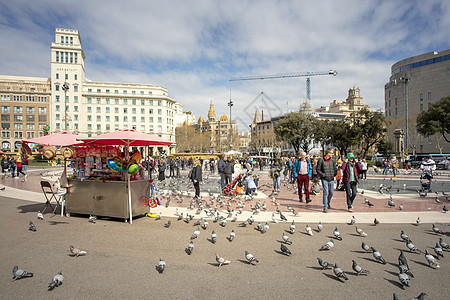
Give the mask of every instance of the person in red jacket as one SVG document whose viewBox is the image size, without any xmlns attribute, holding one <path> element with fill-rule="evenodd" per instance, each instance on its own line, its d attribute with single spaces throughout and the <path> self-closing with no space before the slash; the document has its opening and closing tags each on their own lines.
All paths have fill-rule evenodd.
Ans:
<svg viewBox="0 0 450 300">
<path fill-rule="evenodd" d="M 358 172 L 362 171 L 361 170 L 361 166 L 355 158 L 353 153 L 349 153 L 347 157 L 348 161 L 343 163 L 341 169 L 342 167 L 343 174 L 342 181 L 345 187 L 347 201 L 348 211 L 351 212 L 353 211 L 353 202 L 357 194 Z"/>
</svg>

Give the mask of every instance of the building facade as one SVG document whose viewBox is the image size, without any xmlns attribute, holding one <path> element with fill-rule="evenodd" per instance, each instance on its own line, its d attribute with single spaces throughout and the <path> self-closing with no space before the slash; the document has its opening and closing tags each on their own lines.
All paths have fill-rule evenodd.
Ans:
<svg viewBox="0 0 450 300">
<path fill-rule="evenodd" d="M 23 139 L 37 137 L 43 135 L 43 128 L 49 123 L 49 108 L 51 96 L 51 87 L 50 80 L 47 78 L 12 76 L 8 76 L 0 75 L 0 96 L 1 118 L 1 146 L 0 150 L 7 153 L 17 152 Z"/>
<path fill-rule="evenodd" d="M 416 120 L 419 113 L 428 109 L 429 105 L 438 101 L 442 98 L 450 96 L 450 49 L 440 52 L 432 52 L 408 58 L 395 63 L 391 68 L 391 75 L 388 83 L 385 84 L 385 114 L 390 123 L 388 130 L 388 137 L 394 144 L 399 145 L 397 151 L 405 154 L 428 153 L 450 153 L 450 145 L 443 140 L 439 135 L 431 136 L 427 138 L 418 134 L 416 128 Z"/>
</svg>

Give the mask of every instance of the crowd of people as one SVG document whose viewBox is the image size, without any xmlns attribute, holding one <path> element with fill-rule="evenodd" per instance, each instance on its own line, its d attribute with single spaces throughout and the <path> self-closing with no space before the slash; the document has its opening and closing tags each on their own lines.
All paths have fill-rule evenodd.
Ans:
<svg viewBox="0 0 450 300">
<path fill-rule="evenodd" d="M 23 178 L 27 177 L 28 158 L 26 155 L 14 156 L 9 156 L 3 155 L 1 161 L 0 165 L 1 163 L 2 174 L 7 175 L 5 174 L 10 173 L 12 178 L 18 179 L 22 173 Z"/>
</svg>

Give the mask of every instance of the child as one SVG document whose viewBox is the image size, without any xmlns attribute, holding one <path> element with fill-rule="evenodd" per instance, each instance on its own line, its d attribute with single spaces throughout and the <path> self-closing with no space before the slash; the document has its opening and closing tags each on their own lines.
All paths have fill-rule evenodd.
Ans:
<svg viewBox="0 0 450 300">
<path fill-rule="evenodd" d="M 319 182 L 320 182 L 319 178 L 315 177 L 314 177 L 312 181 L 311 190 L 310 194 L 315 195 L 320 192 L 320 187 Z"/>
</svg>

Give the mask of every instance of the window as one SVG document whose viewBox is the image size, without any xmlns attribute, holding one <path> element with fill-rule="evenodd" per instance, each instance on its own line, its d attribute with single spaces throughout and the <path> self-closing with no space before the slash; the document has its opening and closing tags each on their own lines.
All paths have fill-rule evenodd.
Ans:
<svg viewBox="0 0 450 300">
<path fill-rule="evenodd" d="M 56 51 L 56 62 L 59 62 L 59 51 Z"/>
<path fill-rule="evenodd" d="M 123 104 L 125 105 L 129 104 L 128 103 L 127 99 L 123 99 Z"/>
<path fill-rule="evenodd" d="M 158 109 L 158 115 L 161 115 L 162 114 L 162 110 L 160 109 Z"/>
<path fill-rule="evenodd" d="M 420 93 L 420 101 L 423 101 L 423 93 Z"/>
<path fill-rule="evenodd" d="M 144 95 L 144 91 L 140 91 L 140 94 L 143 95 Z"/>
<path fill-rule="evenodd" d="M 2 129 L 10 129 L 10 123 L 2 123 L 1 126 Z"/>
<path fill-rule="evenodd" d="M 68 45 L 68 37 L 66 35 L 65 39 L 66 37 L 66 42 Z"/>
<path fill-rule="evenodd" d="M 153 105 L 153 100 L 149 100 L 149 105 Z"/>
<path fill-rule="evenodd" d="M 136 94 L 136 90 L 135 92 L 133 89 L 132 94 Z"/>
<path fill-rule="evenodd" d="M 143 132 L 145 132 L 145 125 L 141 125 L 140 130 Z"/>
<path fill-rule="evenodd" d="M 38 109 L 38 113 L 41 114 L 47 114 L 47 108 L 45 107 L 39 107 Z"/>
<path fill-rule="evenodd" d="M 78 121 L 78 116 L 76 113 L 74 116 L 74 120 L 77 121 Z M 77 124 L 76 123 L 76 125 L 77 125 Z"/>
<path fill-rule="evenodd" d="M 157 103 L 158 106 L 161 106 L 162 101 L 160 100 L 158 100 Z"/>
<path fill-rule="evenodd" d="M 428 100 L 431 100 L 431 92 L 428 92 Z"/>
<path fill-rule="evenodd" d="M 101 89 L 97 89 L 97 93 L 101 93 Z"/>
<path fill-rule="evenodd" d="M 106 116 L 106 118 L 105 116 L 106 122 L 110 122 L 110 116 Z"/>
<path fill-rule="evenodd" d="M 141 122 L 144 123 L 145 121 L 145 117 L 141 117 Z"/>
<path fill-rule="evenodd" d="M 105 101 L 106 104 L 110 104 L 110 99 L 108 98 L 106 98 Z"/>
<path fill-rule="evenodd" d="M 92 103 L 92 98 L 88 97 L 87 99 L 87 103 L 90 104 Z"/>
<path fill-rule="evenodd" d="M 136 100 L 134 99 L 132 99 L 132 105 L 136 105 Z"/>
<path fill-rule="evenodd" d="M 75 55 L 74 63 L 77 64 L 77 53 L 75 52 L 74 56 Z M 76 76 L 76 75 L 75 74 L 75 76 Z M 75 79 L 76 81 L 76 78 Z"/>
<path fill-rule="evenodd" d="M 23 121 L 23 116 L 21 115 L 14 115 L 14 121 Z"/>
<path fill-rule="evenodd" d="M 17 138 L 22 138 L 23 136 L 23 132 L 14 132 L 14 137 Z"/>
<path fill-rule="evenodd" d="M 59 73 L 56 73 L 56 79 L 59 79 Z"/>
<path fill-rule="evenodd" d="M 153 109 L 149 109 L 149 114 L 153 114 Z"/>
<path fill-rule="evenodd" d="M 395 107 L 395 115 L 397 115 L 397 107 Z"/>
<path fill-rule="evenodd" d="M 110 107 L 105 107 L 105 111 L 106 113 L 110 113 Z"/>
<path fill-rule="evenodd" d="M 101 113 L 101 107 L 96 107 L 96 111 L 97 113 Z"/>
<path fill-rule="evenodd" d="M 74 80 L 77 80 L 77 74 L 74 74 Z"/>
<path fill-rule="evenodd" d="M 153 117 L 149 117 L 149 122 L 153 123 L 151 122 L 153 122 Z"/>
<path fill-rule="evenodd" d="M 57 84 L 55 84 L 55 90 L 58 91 L 59 91 L 59 85 Z"/>
<path fill-rule="evenodd" d="M 92 124 L 87 124 L 87 128 L 88 130 L 92 130 Z"/>
<path fill-rule="evenodd" d="M 162 117 L 158 117 L 158 123 L 162 123 Z"/>
<path fill-rule="evenodd" d="M 92 112 L 92 107 L 87 107 L 87 112 L 90 113 Z"/>
<path fill-rule="evenodd" d="M 140 102 L 143 107 L 145 104 L 145 100 L 141 100 Z"/>
<path fill-rule="evenodd" d="M 119 99 L 115 99 L 115 104 L 118 105 L 119 103 Z"/>
<path fill-rule="evenodd" d="M 141 114 L 145 114 L 145 109 L 143 108 L 141 108 Z"/>
<path fill-rule="evenodd" d="M 92 115 L 88 115 L 87 117 L 87 121 L 92 121 Z"/>
<path fill-rule="evenodd" d="M 74 96 L 74 103 L 78 103 L 78 96 Z"/>
<path fill-rule="evenodd" d="M 34 138 L 35 136 L 35 132 L 27 132 L 27 138 Z"/>
<path fill-rule="evenodd" d="M 136 122 L 136 116 L 133 116 L 132 118 L 132 122 Z"/>
<path fill-rule="evenodd" d="M 60 105 L 56 105 L 55 107 L 55 111 L 60 111 Z"/>
<path fill-rule="evenodd" d="M 395 98 L 395 105 L 397 105 L 397 98 Z"/>
<path fill-rule="evenodd" d="M 23 124 L 21 123 L 14 123 L 14 129 L 17 130 L 23 130 Z"/>
<path fill-rule="evenodd" d="M 115 107 L 114 111 L 115 113 L 119 113 L 119 108 L 117 107 Z"/>
<path fill-rule="evenodd" d="M 96 98 L 96 102 L 97 104 L 101 104 L 101 98 Z"/>
<path fill-rule="evenodd" d="M 115 94 L 118 94 L 118 90 L 115 90 Z"/>
<path fill-rule="evenodd" d="M 101 116 L 96 116 L 96 121 L 100 122 L 101 120 Z"/>
<path fill-rule="evenodd" d="M 74 112 L 78 112 L 78 106 L 74 106 Z"/>
<path fill-rule="evenodd" d="M 74 92 L 78 92 L 78 86 L 76 85 L 74 85 Z"/>
<path fill-rule="evenodd" d="M 14 113 L 23 113 L 23 110 L 21 106 L 14 106 Z"/>
<path fill-rule="evenodd" d="M 38 121 L 41 122 L 47 122 L 47 116 L 45 115 L 39 115 L 38 117 Z"/>
<path fill-rule="evenodd" d="M 35 112 L 35 108 L 33 107 L 26 107 L 26 113 L 30 114 L 34 114 Z"/>
<path fill-rule="evenodd" d="M 97 126 L 96 124 L 97 130 L 101 130 L 101 124 L 97 124 Z"/>
<path fill-rule="evenodd" d="M 89 93 L 93 91 L 92 90 L 90 87 L 88 90 Z"/>
<path fill-rule="evenodd" d="M 110 90 L 108 89 L 105 90 L 106 93 L 110 93 Z"/>
<path fill-rule="evenodd" d="M 152 91 L 150 91 L 147 93 L 151 95 L 152 93 Z"/>
<path fill-rule="evenodd" d="M 391 105 L 391 100 L 389 98 L 389 108 Z"/>
<path fill-rule="evenodd" d="M 127 112 L 127 108 L 123 108 L 123 113 L 126 114 Z"/>
<path fill-rule="evenodd" d="M 128 117 L 126 116 L 124 116 L 123 119 L 124 122 L 127 122 L 128 121 Z"/>
<path fill-rule="evenodd" d="M 106 124 L 106 130 L 109 131 L 110 129 L 110 124 Z"/>
<path fill-rule="evenodd" d="M 423 104 L 421 102 L 420 107 L 420 111 L 423 111 Z"/>
<path fill-rule="evenodd" d="M 135 114 L 136 114 L 136 108 L 132 108 L 132 113 Z"/>
<path fill-rule="evenodd" d="M 55 102 L 60 102 L 60 98 L 59 95 L 56 95 L 55 100 Z"/>
<path fill-rule="evenodd" d="M 27 115 L 26 117 L 26 121 L 29 122 L 35 122 L 35 116 L 33 115 Z"/>
<path fill-rule="evenodd" d="M 1 106 L 1 112 L 4 113 L 10 113 L 10 107 L 8 106 Z"/>
<path fill-rule="evenodd" d="M 127 94 L 127 90 L 123 90 L 123 94 Z"/>
<path fill-rule="evenodd" d="M 68 74 L 65 74 L 65 79 L 68 80 Z"/>
<path fill-rule="evenodd" d="M 56 120 L 60 120 L 60 114 L 56 114 L 55 117 Z"/>
<path fill-rule="evenodd" d="M 74 125 L 74 129 L 76 130 L 80 129 L 78 127 L 78 125 L 76 122 Z"/>
<path fill-rule="evenodd" d="M 118 122 L 119 120 L 119 116 L 115 116 L 114 119 L 115 122 Z"/>
<path fill-rule="evenodd" d="M 1 121 L 4 122 L 8 121 L 9 123 L 10 119 L 10 115 L 1 115 Z"/>
</svg>

